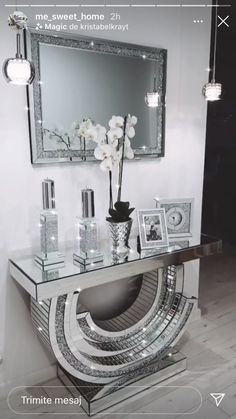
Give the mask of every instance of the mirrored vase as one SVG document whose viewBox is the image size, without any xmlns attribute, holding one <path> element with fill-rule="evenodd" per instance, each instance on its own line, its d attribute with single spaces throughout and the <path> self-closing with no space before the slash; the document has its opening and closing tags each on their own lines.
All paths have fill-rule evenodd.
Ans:
<svg viewBox="0 0 236 419">
<path fill-rule="evenodd" d="M 117 222 L 107 221 L 109 233 L 111 244 L 111 249 L 112 253 L 120 257 L 122 257 L 126 256 L 129 252 L 128 242 L 129 240 L 132 224 L 133 220 L 131 218 L 130 220 L 123 222 Z"/>
</svg>

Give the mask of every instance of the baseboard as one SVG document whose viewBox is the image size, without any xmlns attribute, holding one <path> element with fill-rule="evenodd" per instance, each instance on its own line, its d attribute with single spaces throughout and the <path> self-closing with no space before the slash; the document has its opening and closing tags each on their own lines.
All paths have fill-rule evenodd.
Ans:
<svg viewBox="0 0 236 419">
<path fill-rule="evenodd" d="M 3 399 L 7 397 L 9 393 L 13 388 L 20 387 L 24 387 L 35 386 L 45 382 L 56 377 L 57 375 L 56 369 L 56 365 L 52 365 L 48 367 L 47 368 L 36 371 L 26 376 L 22 377 L 18 377 L 10 381 L 0 383 L 0 399 Z"/>
</svg>

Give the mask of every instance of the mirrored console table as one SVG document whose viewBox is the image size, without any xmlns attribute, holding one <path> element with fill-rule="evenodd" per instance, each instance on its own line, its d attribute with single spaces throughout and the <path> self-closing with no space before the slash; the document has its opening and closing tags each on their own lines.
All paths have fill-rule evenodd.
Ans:
<svg viewBox="0 0 236 419">
<path fill-rule="evenodd" d="M 184 263 L 221 252 L 221 241 L 202 235 L 200 244 L 191 245 L 187 242 L 172 243 L 170 247 L 138 253 L 136 242 L 130 242 L 129 255 L 122 259 L 111 253 L 105 242 L 103 248 L 104 262 L 84 267 L 73 263 L 73 250 L 66 252 L 65 267 L 43 272 L 35 264 L 33 255 L 10 259 L 10 275 L 31 295 L 31 312 L 33 323 L 40 339 L 55 356 L 58 367 L 58 375 L 63 383 L 68 386 L 75 397 L 81 396 L 82 406 L 88 415 L 97 413 L 121 401 L 186 369 L 186 358 L 175 350 L 176 343 L 184 332 L 194 306 L 197 301 L 196 297 L 186 295 L 184 284 L 189 279 L 184 276 Z"/>
</svg>

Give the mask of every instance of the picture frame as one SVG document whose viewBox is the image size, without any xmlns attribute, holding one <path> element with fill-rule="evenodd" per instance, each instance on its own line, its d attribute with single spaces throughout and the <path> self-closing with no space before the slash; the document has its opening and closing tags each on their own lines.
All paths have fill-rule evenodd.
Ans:
<svg viewBox="0 0 236 419">
<path fill-rule="evenodd" d="M 194 198 L 183 198 L 181 199 L 159 199 L 158 201 L 155 199 L 157 207 L 165 210 L 167 227 L 168 234 L 169 238 L 192 237 L 193 216 Z"/>
<path fill-rule="evenodd" d="M 154 209 L 137 210 L 138 219 L 138 223 L 140 240 L 140 245 L 141 249 L 149 249 L 156 248 L 165 247 L 169 245 L 165 211 L 163 208 L 158 208 Z"/>
</svg>

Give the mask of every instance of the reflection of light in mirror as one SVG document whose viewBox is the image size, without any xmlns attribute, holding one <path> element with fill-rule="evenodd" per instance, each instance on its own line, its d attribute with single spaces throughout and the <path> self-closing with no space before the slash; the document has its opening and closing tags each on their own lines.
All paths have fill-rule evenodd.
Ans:
<svg viewBox="0 0 236 419">
<path fill-rule="evenodd" d="M 147 92 L 145 99 L 145 101 L 148 107 L 154 108 L 159 106 L 159 101 L 160 97 L 158 93 L 159 92 L 152 91 L 154 92 Z"/>
</svg>

